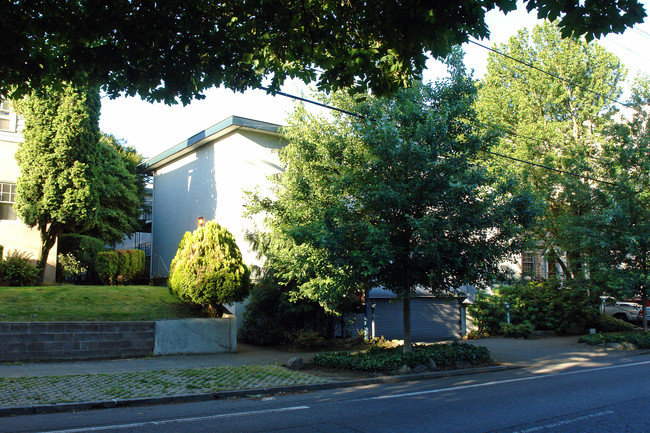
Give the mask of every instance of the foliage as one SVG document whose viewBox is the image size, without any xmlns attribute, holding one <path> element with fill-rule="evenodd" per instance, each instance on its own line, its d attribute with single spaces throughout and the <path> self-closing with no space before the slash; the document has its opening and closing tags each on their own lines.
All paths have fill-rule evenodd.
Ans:
<svg viewBox="0 0 650 433">
<path fill-rule="evenodd" d="M 130 249 L 124 250 L 106 251 L 98 253 L 95 266 L 98 272 L 100 280 L 103 284 L 127 284 L 136 282 L 143 276 L 145 257 L 143 251 L 139 250 Z"/>
<path fill-rule="evenodd" d="M 59 285 L 55 286 L 23 287 L 0 287 L 0 316 L 5 322 L 66 321 L 142 321 L 183 318 L 204 317 L 200 310 L 186 305 L 171 295 L 166 287 L 146 286 L 104 286 Z"/>
<path fill-rule="evenodd" d="M 250 272 L 244 262 L 234 237 L 229 231 L 213 221 L 209 221 L 192 232 L 186 232 L 180 242 L 175 256 L 171 263 L 168 284 L 172 293 L 184 302 L 200 305 L 211 314 L 219 317 L 223 312 L 223 304 L 227 304 L 241 301 L 248 295 L 250 288 Z"/>
<path fill-rule="evenodd" d="M 57 257 L 57 275 L 61 275 L 64 281 L 69 282 L 77 282 L 83 280 L 88 269 L 81 265 L 81 262 L 70 253 L 65 254 L 59 253 Z"/>
<path fill-rule="evenodd" d="M 609 139 L 603 149 L 603 159 L 606 163 L 605 174 L 614 184 L 601 186 L 602 192 L 597 203 L 599 212 L 594 214 L 589 222 L 593 230 L 585 233 L 582 239 L 584 248 L 590 250 L 593 259 L 589 267 L 594 279 L 602 281 L 608 292 L 619 298 L 629 298 L 640 296 L 645 304 L 650 283 L 650 154 L 647 149 L 650 145 L 649 115 L 647 108 L 650 101 L 650 80 L 647 76 L 636 80 L 632 89 L 632 97 L 628 104 L 629 108 L 621 120 L 606 130 Z"/>
<path fill-rule="evenodd" d="M 58 247 L 58 252 L 65 255 L 70 254 L 74 256 L 79 261 L 79 265 L 87 270 L 81 281 L 77 280 L 78 283 L 83 282 L 88 284 L 99 283 L 99 277 L 95 265 L 98 253 L 107 249 L 103 241 L 94 237 L 76 234 L 63 234 L 59 236 Z"/>
<path fill-rule="evenodd" d="M 305 329 L 301 329 L 291 333 L 287 333 L 285 336 L 285 340 L 294 348 L 297 350 L 308 350 L 322 347 L 325 343 L 325 339 L 318 333 L 314 331 Z"/>
<path fill-rule="evenodd" d="M 635 345 L 640 349 L 650 349 L 650 334 L 646 333 L 632 332 L 616 332 L 614 333 L 603 333 L 591 335 L 584 335 L 579 338 L 579 342 L 593 345 L 597 345 L 609 343 L 631 343 Z"/>
<path fill-rule="evenodd" d="M 400 348 L 384 348 L 374 347 L 366 351 L 353 353 L 347 352 L 326 352 L 315 355 L 311 362 L 315 365 L 330 368 L 369 371 L 373 372 L 392 373 L 396 372 L 399 367 L 404 366 L 413 368 L 421 364 L 426 364 L 428 360 L 433 360 L 437 366 L 444 368 L 454 367 L 457 360 L 466 360 L 474 366 L 491 362 L 489 351 L 484 347 L 455 343 L 447 344 L 421 345 L 414 346 L 411 352 L 406 353 Z"/>
<path fill-rule="evenodd" d="M 511 323 L 507 323 L 502 322 L 500 325 L 500 334 L 505 337 L 514 338 L 528 338 L 535 330 L 534 326 L 528 321 L 524 321 L 524 322 L 516 325 Z"/>
<path fill-rule="evenodd" d="M 529 31 L 522 30 L 506 44 L 494 47 L 505 55 L 489 54 L 487 73 L 480 86 L 477 108 L 481 122 L 496 131 L 502 138 L 497 153 L 576 174 L 575 176 L 529 164 L 514 164 L 510 158 L 492 157 L 492 166 L 496 171 L 516 173 L 524 184 L 530 185 L 538 197 L 545 205 L 545 210 L 531 234 L 535 240 L 544 240 L 545 253 L 553 268 L 557 264 L 563 269 L 563 278 L 584 280 L 588 273 L 583 265 L 589 258 L 590 251 L 581 242 L 589 233 L 599 237 L 603 232 L 590 225 L 590 216 L 599 211 L 596 205 L 604 185 L 586 178 L 605 178 L 603 170 L 607 163 L 603 150 L 606 146 L 604 131 L 611 121 L 616 108 L 612 101 L 619 97 L 626 73 L 618 58 L 604 50 L 600 45 L 577 39 L 562 39 L 559 29 L 554 24 L 546 23 Z"/>
<path fill-rule="evenodd" d="M 291 336 L 299 332 L 311 332 L 319 336 L 328 336 L 328 325 L 333 319 L 322 307 L 315 302 L 307 299 L 300 299 L 292 301 L 290 297 L 290 288 L 282 284 L 269 271 L 253 285 L 243 318 L 239 337 L 250 343 L 265 345 L 287 344 L 292 342 Z"/>
<path fill-rule="evenodd" d="M 0 64 L 0 95 L 5 95 L 16 85 L 15 97 L 27 93 L 30 89 L 55 83 L 63 77 L 79 85 L 102 86 L 110 96 L 139 94 L 145 99 L 171 103 L 177 98 L 186 103 L 209 88 L 222 86 L 241 91 L 247 88 L 261 88 L 265 79 L 271 78 L 271 90 L 275 92 L 286 78 L 298 78 L 306 82 L 317 80 L 321 89 L 335 89 L 354 85 L 371 88 L 374 94 L 395 90 L 421 75 L 428 53 L 437 58 L 446 56 L 453 46 L 466 42 L 469 37 L 484 39 L 490 35 L 484 19 L 486 12 L 497 8 L 505 12 L 515 10 L 516 2 L 512 0 L 471 0 L 460 2 L 422 2 L 413 0 L 384 2 L 353 2 L 334 0 L 217 2 L 212 0 L 150 2 L 113 1 L 110 8 L 98 7 L 89 0 L 64 2 L 10 2 L 3 7 L 0 23 L 10 44 L 3 47 L 3 60 Z M 553 0 L 524 0 L 528 11 L 536 10 L 539 18 L 559 19 L 563 35 L 585 35 L 589 40 L 611 32 L 618 33 L 644 20 L 645 12 L 639 0 L 560 2 Z"/>
<path fill-rule="evenodd" d="M 38 259 L 38 268 L 42 279 L 48 255 L 60 234 L 89 228 L 93 226 L 97 210 L 100 206 L 98 191 L 94 186 L 97 175 L 99 129 L 98 125 L 100 104 L 98 91 L 66 86 L 62 91 L 56 91 L 51 88 L 45 88 L 34 91 L 24 99 L 14 101 L 15 108 L 24 117 L 25 125 L 22 133 L 24 141 L 20 143 L 16 156 L 21 173 L 17 182 L 16 213 L 24 223 L 39 230 L 41 239 L 41 248 Z"/>
<path fill-rule="evenodd" d="M 101 205 L 98 209 L 92 228 L 77 232 L 101 239 L 106 244 L 114 246 L 123 241 L 125 236 L 130 236 L 141 229 L 140 215 L 145 211 L 145 177 L 137 171 L 137 166 L 142 160 L 142 156 L 137 153 L 133 147 L 128 147 L 121 141 L 111 135 L 102 134 L 99 142 L 98 153 L 99 164 L 95 186 L 101 198 Z"/>
<path fill-rule="evenodd" d="M 30 253 L 22 252 L 15 250 L 11 250 L 7 252 L 4 261 L 0 255 L 0 286 L 4 285 L 9 286 L 26 286 L 35 284 L 38 280 L 38 271 L 32 262 Z"/>
<path fill-rule="evenodd" d="M 4 248 L 1 244 L 0 247 L 0 260 L 2 260 Z"/>
<path fill-rule="evenodd" d="M 635 326 L 627 322 L 613 317 L 605 314 L 602 314 L 597 316 L 594 322 L 590 325 L 594 328 L 599 332 L 609 333 L 610 332 L 626 332 L 634 330 Z"/>
<path fill-rule="evenodd" d="M 468 309 L 478 327 L 478 335 L 497 335 L 512 329 L 503 329 L 502 325 L 506 317 L 505 303 L 510 303 L 510 317 L 512 325 L 522 325 L 528 323 L 536 330 L 553 330 L 564 333 L 569 327 L 578 326 L 584 328 L 595 320 L 597 312 L 598 299 L 589 295 L 587 289 L 580 287 L 569 287 L 559 286 L 552 282 L 530 282 L 509 286 L 505 286 L 495 289 L 492 295 L 483 292 L 479 293 L 474 304 L 470 305 Z"/>
<path fill-rule="evenodd" d="M 284 133 L 289 143 L 279 153 L 284 172 L 273 180 L 277 186 L 274 199 L 253 197 L 250 212 L 266 214 L 267 232 L 258 237 L 266 267 L 271 268 L 282 281 L 295 281 L 294 298 L 313 299 L 329 311 L 345 313 L 367 288 L 380 286 L 392 291 L 404 300 L 405 349 L 410 347 L 410 315 L 407 311 L 411 291 L 418 285 L 440 292 L 466 284 L 484 284 L 498 269 L 503 257 L 518 247 L 517 237 L 522 227 L 531 223 L 535 215 L 529 196 L 508 179 L 498 179 L 476 163 L 478 152 L 492 144 L 491 137 L 481 134 L 474 125 L 475 114 L 471 107 L 477 92 L 457 55 L 450 59 L 451 77 L 433 85 L 419 84 L 398 92 L 393 98 L 351 97 L 346 94 L 334 95 L 333 104 L 365 116 L 334 115 L 333 122 L 312 116 L 298 107 Z"/>
</svg>

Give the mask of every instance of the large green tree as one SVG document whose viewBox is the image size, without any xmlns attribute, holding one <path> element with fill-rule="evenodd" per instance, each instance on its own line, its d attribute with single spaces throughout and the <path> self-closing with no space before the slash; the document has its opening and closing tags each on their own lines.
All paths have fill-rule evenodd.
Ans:
<svg viewBox="0 0 650 433">
<path fill-rule="evenodd" d="M 354 85 L 371 88 L 375 94 L 390 92 L 420 76 L 428 53 L 436 57 L 445 57 L 454 45 L 466 42 L 469 37 L 484 38 L 490 34 L 485 22 L 485 12 L 498 8 L 506 12 L 516 9 L 517 0 L 484 0 L 448 1 L 388 0 L 368 2 L 332 0 L 221 1 L 209 0 L 169 0 L 158 2 L 147 0 L 115 0 L 105 4 L 90 0 L 16 0 L 4 2 L 0 22 L 3 34 L 0 44 L 0 97 L 16 85 L 19 94 L 64 80 L 81 85 L 102 86 L 112 97 L 124 92 L 130 95 L 138 94 L 149 100 L 172 102 L 176 97 L 185 104 L 208 88 L 221 85 L 234 90 L 261 87 L 265 79 L 270 78 L 273 91 L 288 77 L 317 82 L 322 89 L 335 89 Z M 645 12 L 639 0 L 590 0 L 586 1 L 524 0 L 528 11 L 536 10 L 540 18 L 559 19 L 564 36 L 576 34 L 592 38 L 612 32 L 619 33 L 644 19 Z"/>
<path fill-rule="evenodd" d="M 145 212 L 145 178 L 137 169 L 137 165 L 143 160 L 133 147 L 129 147 L 112 135 L 103 134 L 99 140 L 98 155 L 99 166 L 95 168 L 97 174 L 96 185 L 99 195 L 99 206 L 97 210 L 94 224 L 87 230 L 77 232 L 81 234 L 86 234 L 101 239 L 107 244 L 114 245 L 123 241 L 125 236 L 130 236 L 143 228 L 139 217 Z"/>
<path fill-rule="evenodd" d="M 603 131 L 610 124 L 615 107 L 614 101 L 621 95 L 621 88 L 626 72 L 618 59 L 595 43 L 573 38 L 562 38 L 559 30 L 554 24 L 546 23 L 530 31 L 522 30 L 507 43 L 496 47 L 510 58 L 492 53 L 488 59 L 487 74 L 481 82 L 477 107 L 481 122 L 497 131 L 502 137 L 497 153 L 546 166 L 550 169 L 494 156 L 493 163 L 503 169 L 517 173 L 523 183 L 530 185 L 547 207 L 533 233 L 536 240 L 545 240 L 549 262 L 560 265 L 566 278 L 582 280 L 587 276 L 584 265 L 589 257 L 582 244 L 585 233 L 593 228 L 588 222 L 603 185 L 593 179 L 606 176 L 601 159 L 605 142 Z M 577 175 L 573 176 L 551 169 L 558 169 Z"/>
<path fill-rule="evenodd" d="M 280 265 L 281 272 L 298 281 L 299 295 L 317 300 L 327 306 L 332 299 L 348 298 L 366 287 L 383 287 L 396 293 L 403 301 L 405 351 L 411 348 L 410 296 L 418 285 L 439 293 L 457 288 L 463 284 L 484 284 L 496 272 L 503 257 L 517 248 L 518 231 L 533 219 L 530 196 L 518 193 L 515 184 L 500 181 L 477 162 L 477 154 L 492 143 L 491 138 L 478 132 L 472 107 L 476 91 L 473 81 L 455 61 L 450 78 L 432 85 L 416 84 L 411 88 L 399 91 L 391 98 L 335 96 L 331 103 L 362 114 L 363 118 L 335 114 L 333 121 L 311 116 L 298 108 L 286 131 L 287 145 L 280 154 L 284 172 L 275 179 L 277 189 L 275 199 L 255 200 L 254 210 L 267 213 L 267 245 L 271 244 L 269 266 Z"/>
<path fill-rule="evenodd" d="M 49 253 L 61 233 L 87 234 L 99 238 L 107 244 L 116 244 L 139 229 L 139 217 L 143 209 L 144 197 L 144 177 L 137 172 L 137 165 L 141 159 L 134 149 L 126 147 L 112 136 L 101 135 L 98 124 L 100 103 L 98 90 L 66 85 L 63 89 L 47 88 L 32 92 L 28 97 L 15 101 L 16 110 L 24 117 L 23 140 L 16 154 L 21 173 L 17 187 L 16 212 L 29 227 L 35 227 L 40 231 L 41 243 L 38 265 L 42 278 Z"/>
<path fill-rule="evenodd" d="M 98 146 L 100 135 L 98 127 L 100 103 L 98 91 L 68 86 L 62 92 L 49 88 L 40 89 L 24 99 L 15 101 L 15 108 L 24 117 L 23 141 L 19 146 L 16 156 L 21 172 L 17 185 L 16 212 L 25 224 L 40 230 L 41 246 L 38 261 L 38 266 L 42 279 L 50 250 L 61 233 L 81 231 L 90 227 L 94 224 L 100 203 L 99 191 L 96 187 L 97 169 L 99 155 Z"/>
<path fill-rule="evenodd" d="M 603 160 L 606 175 L 614 183 L 602 185 L 596 211 L 590 216 L 589 224 L 593 229 L 584 232 L 583 247 L 591 252 L 590 269 L 592 276 L 601 283 L 611 293 L 623 298 L 633 298 L 640 295 L 645 306 L 647 301 L 647 291 L 650 284 L 650 115 L 647 110 L 650 103 L 650 81 L 646 78 L 638 78 L 632 89 L 632 97 L 629 104 L 633 109 L 625 112 L 621 118 L 604 131 L 609 139 L 604 145 Z M 647 317 L 644 317 L 644 330 L 647 331 Z"/>
</svg>

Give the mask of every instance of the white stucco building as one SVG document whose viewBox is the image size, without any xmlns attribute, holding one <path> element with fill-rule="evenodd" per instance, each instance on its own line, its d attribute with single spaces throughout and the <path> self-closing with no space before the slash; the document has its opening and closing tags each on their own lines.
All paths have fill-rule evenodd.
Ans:
<svg viewBox="0 0 650 433">
<path fill-rule="evenodd" d="M 246 232 L 255 226 L 252 221 L 244 217 L 247 190 L 251 191 L 258 187 L 269 188 L 268 176 L 281 172 L 276 151 L 281 147 L 279 125 L 232 116 L 146 161 L 141 166 L 142 171 L 153 176 L 153 188 L 151 256 L 151 276 L 168 276 L 168 270 L 184 232 L 195 230 L 201 217 L 206 221 L 213 220 L 228 229 L 235 237 L 245 262 L 249 265 L 257 263 L 256 256 L 245 239 Z"/>
<path fill-rule="evenodd" d="M 13 250 L 29 253 L 35 262 L 39 255 L 41 242 L 39 230 L 28 227 L 17 218 L 13 208 L 16 197 L 16 186 L 20 171 L 18 164 L 14 156 L 22 139 L 21 132 L 23 125 L 22 119 L 15 114 L 8 101 L 0 101 L 0 243 L 4 248 L 4 255 Z M 50 251 L 45 272 L 45 282 L 51 282 L 55 280 L 56 266 L 57 244 Z"/>
</svg>

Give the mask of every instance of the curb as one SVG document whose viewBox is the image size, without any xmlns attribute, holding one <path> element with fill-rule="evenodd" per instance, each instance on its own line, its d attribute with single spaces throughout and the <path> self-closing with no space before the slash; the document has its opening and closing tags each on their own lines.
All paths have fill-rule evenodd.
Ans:
<svg viewBox="0 0 650 433">
<path fill-rule="evenodd" d="M 152 397 L 68 403 L 61 403 L 7 407 L 0 407 L 0 417 L 68 412 L 86 410 L 180 403 L 186 403 L 235 398 L 266 396 L 290 393 L 309 392 L 341 388 L 347 388 L 388 383 L 395 383 L 476 374 L 516 369 L 521 368 L 520 366 L 497 366 L 483 367 L 395 376 L 384 376 L 352 380 L 348 380 L 318 384 L 306 384 L 275 387 L 246 389 L 219 391 L 212 393 L 188 394 L 158 397 Z"/>
</svg>

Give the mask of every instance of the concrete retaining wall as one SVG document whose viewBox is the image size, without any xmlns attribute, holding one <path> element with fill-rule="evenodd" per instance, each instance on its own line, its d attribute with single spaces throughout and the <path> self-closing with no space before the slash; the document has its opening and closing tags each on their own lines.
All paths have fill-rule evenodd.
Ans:
<svg viewBox="0 0 650 433">
<path fill-rule="evenodd" d="M 35 361 L 61 361 L 91 359 L 137 357 L 155 355 L 236 352 L 236 317 L 230 316 L 222 319 L 186 319 L 140 322 L 44 322 L 0 323 L 0 362 Z"/>
<path fill-rule="evenodd" d="M 187 354 L 201 354 L 231 352 L 236 352 L 236 346 L 237 324 L 235 316 L 226 315 L 219 319 L 199 319 L 165 320 L 156 321 L 154 355 Z"/>
</svg>

